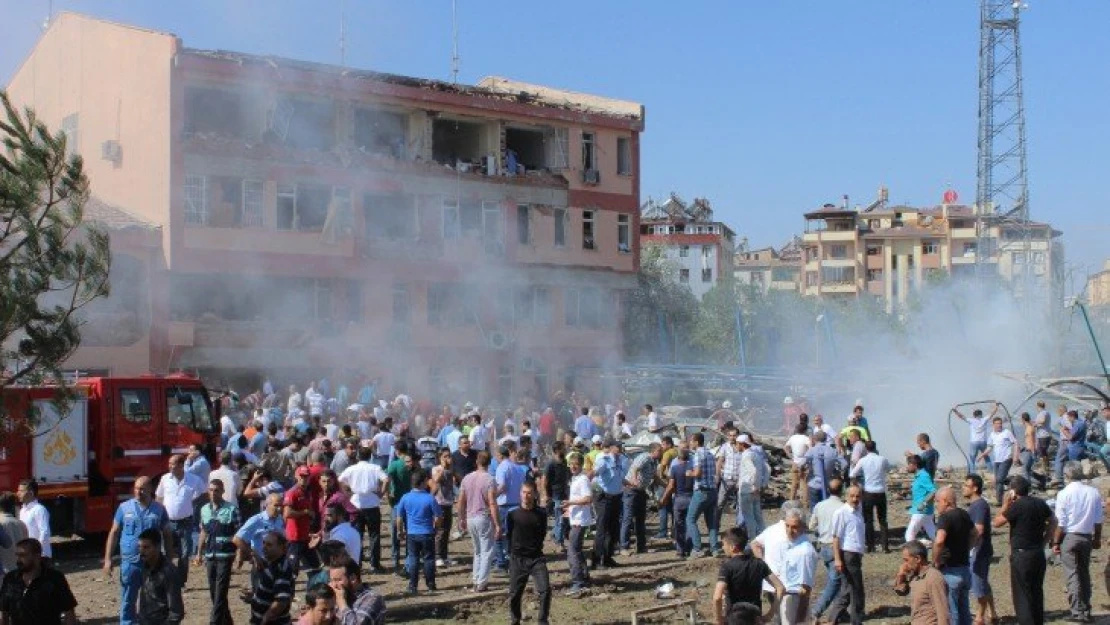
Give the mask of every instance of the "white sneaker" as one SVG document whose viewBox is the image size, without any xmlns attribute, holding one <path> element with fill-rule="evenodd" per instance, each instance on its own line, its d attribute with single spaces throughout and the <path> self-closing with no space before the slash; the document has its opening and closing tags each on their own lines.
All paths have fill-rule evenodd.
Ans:
<svg viewBox="0 0 1110 625">
<path fill-rule="evenodd" d="M 442 559 L 437 559 L 436 562 L 436 566 L 439 567 L 443 567 L 447 565 L 446 561 Z"/>
</svg>

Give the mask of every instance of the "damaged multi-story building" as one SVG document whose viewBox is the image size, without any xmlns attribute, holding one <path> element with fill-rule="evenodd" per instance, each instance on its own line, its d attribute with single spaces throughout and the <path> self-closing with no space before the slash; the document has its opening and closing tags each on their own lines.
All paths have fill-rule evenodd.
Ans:
<svg viewBox="0 0 1110 625">
<path fill-rule="evenodd" d="M 759 290 L 763 293 L 770 291 L 783 291 L 798 292 L 802 263 L 802 245 L 800 236 L 796 236 L 780 248 L 770 246 L 754 249 L 748 247 L 746 240 L 742 242 L 734 256 L 734 276 L 738 284 Z"/>
<path fill-rule="evenodd" d="M 696 198 L 688 204 L 674 192 L 665 201 L 659 202 L 649 198 L 640 209 L 640 240 L 642 245 L 662 246 L 664 256 L 673 269 L 673 280 L 689 289 L 699 300 L 726 276 L 731 276 L 736 234 L 728 225 L 714 220 L 713 210 L 707 198 Z"/>
<path fill-rule="evenodd" d="M 131 299 L 144 330 L 105 346 L 81 349 L 70 364 L 77 369 L 127 373 L 189 369 L 231 381 L 265 372 L 277 379 L 302 381 L 323 374 L 380 376 L 388 387 L 435 395 L 509 399 L 526 393 L 541 396 L 573 384 L 574 371 L 620 356 L 620 297 L 634 287 L 639 251 L 640 136 L 645 122 L 643 105 L 496 78 L 462 85 L 264 56 L 189 48 L 176 36 L 66 12 L 55 18 L 7 86 L 14 103 L 32 107 L 49 126 L 66 132 L 72 148 L 83 154 L 94 200 L 134 219 L 156 238 L 157 253 L 136 255 L 116 249 L 114 269 L 130 266 L 143 295 Z"/>
</svg>

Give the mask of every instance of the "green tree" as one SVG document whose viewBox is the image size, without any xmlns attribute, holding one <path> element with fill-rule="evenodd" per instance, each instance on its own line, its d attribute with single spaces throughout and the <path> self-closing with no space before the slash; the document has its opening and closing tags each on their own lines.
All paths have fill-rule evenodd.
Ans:
<svg viewBox="0 0 1110 625">
<path fill-rule="evenodd" d="M 737 314 L 740 309 L 739 285 L 729 276 L 725 276 L 703 296 L 699 306 L 695 325 L 693 331 L 692 342 L 697 351 L 700 364 L 733 365 L 740 365 L 739 346 L 737 339 Z"/>
<path fill-rule="evenodd" d="M 88 197 L 88 182 L 80 155 L 67 155 L 66 138 L 62 133 L 52 134 L 30 109 L 16 110 L 6 92 L 0 91 L 4 117 L 0 122 L 0 240 L 0 346 L 0 392 L 8 385 L 54 383 L 59 387 L 59 402 L 69 395 L 60 369 L 80 344 L 80 308 L 109 293 L 110 252 L 107 233 L 83 222 L 84 206 Z"/>
<path fill-rule="evenodd" d="M 699 304 L 687 286 L 678 284 L 676 265 L 667 259 L 662 246 L 650 244 L 641 249 L 641 260 L 636 287 L 627 298 L 622 328 L 625 355 L 630 361 L 663 363 L 686 362 Z"/>
</svg>

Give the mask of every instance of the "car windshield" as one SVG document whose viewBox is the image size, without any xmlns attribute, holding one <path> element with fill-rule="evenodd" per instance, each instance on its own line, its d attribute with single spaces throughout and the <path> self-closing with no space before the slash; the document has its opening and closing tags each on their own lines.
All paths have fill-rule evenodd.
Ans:
<svg viewBox="0 0 1110 625">
<path fill-rule="evenodd" d="M 167 412 L 169 416 L 169 422 L 187 426 L 198 432 L 213 432 L 216 428 L 207 394 L 201 389 L 173 387 L 167 393 Z"/>
</svg>

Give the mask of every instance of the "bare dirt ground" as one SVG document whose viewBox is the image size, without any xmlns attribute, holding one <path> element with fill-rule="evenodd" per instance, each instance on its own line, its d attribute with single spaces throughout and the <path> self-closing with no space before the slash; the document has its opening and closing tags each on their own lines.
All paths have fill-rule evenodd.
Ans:
<svg viewBox="0 0 1110 625">
<path fill-rule="evenodd" d="M 569 582 L 565 558 L 558 554 L 549 557 L 553 588 L 551 623 L 617 624 L 631 622 L 631 611 L 683 599 L 696 599 L 699 622 L 711 622 L 711 597 L 720 560 L 713 558 L 679 561 L 668 543 L 653 540 L 649 555 L 617 557 L 622 566 L 607 573 L 593 572 L 594 587 L 590 594 L 576 600 L 563 596 Z M 391 574 L 371 575 L 366 581 L 386 596 L 389 623 L 508 623 L 507 577 L 493 576 L 489 591 L 479 596 L 468 591 L 470 554 L 469 540 L 456 540 L 451 544 L 452 557 L 460 564 L 437 571 L 438 593 L 422 594 L 415 597 L 404 596 L 405 581 Z M 55 549 L 59 567 L 65 572 L 79 601 L 78 616 L 82 623 L 117 623 L 119 581 L 106 579 L 101 569 L 102 545 L 73 540 Z M 900 563 L 899 553 L 866 555 L 863 563 L 867 585 L 866 610 L 869 623 L 909 623 L 908 599 L 896 596 L 889 587 Z M 990 572 L 1002 623 L 1014 623 L 1008 566 L 1008 529 L 994 532 L 995 551 L 999 556 Z M 187 624 L 207 622 L 210 604 L 204 571 L 193 567 L 186 592 Z M 1058 566 L 1050 566 L 1045 582 L 1048 622 L 1062 622 L 1068 613 L 1063 570 Z M 1102 580 L 1106 553 L 1096 552 L 1091 568 L 1094 588 L 1095 623 L 1110 623 L 1110 600 Z M 230 595 L 235 623 L 248 623 L 248 607 L 237 599 L 239 589 L 250 585 L 246 568 L 234 575 Z M 903 502 L 891 502 L 891 543 L 900 542 L 906 520 Z M 666 580 L 675 583 L 675 598 L 664 602 L 655 598 L 655 588 Z M 657 614 L 649 622 L 682 622 L 682 614 L 673 612 Z M 526 620 L 535 621 L 535 603 L 530 590 L 525 595 Z M 777 511 L 764 510 L 767 523 L 777 521 Z M 389 566 L 388 533 L 383 550 L 383 563 Z M 823 588 L 825 575 L 819 569 L 817 591 Z M 303 575 L 297 593 L 303 597 Z M 726 515 L 722 525 L 731 524 L 731 515 Z M 649 524 L 649 536 L 655 528 L 653 519 Z M 547 552 L 556 554 L 553 543 Z"/>
</svg>

